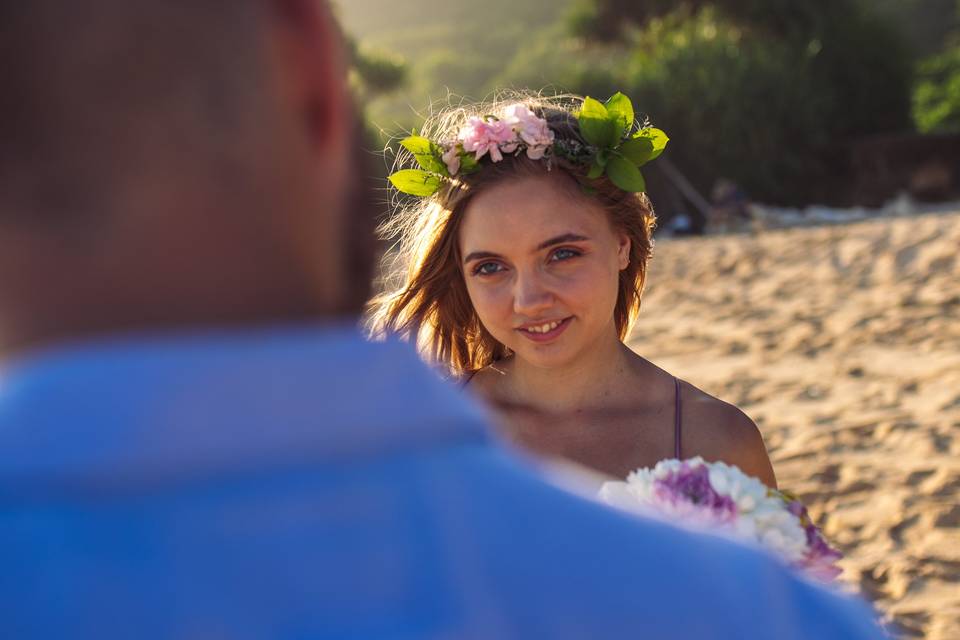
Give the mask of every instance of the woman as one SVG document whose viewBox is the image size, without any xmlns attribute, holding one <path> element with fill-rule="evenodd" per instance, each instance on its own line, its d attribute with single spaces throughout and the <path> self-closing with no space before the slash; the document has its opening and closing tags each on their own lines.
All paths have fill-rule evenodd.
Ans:
<svg viewBox="0 0 960 640">
<path fill-rule="evenodd" d="M 396 242 L 385 291 L 370 304 L 372 328 L 379 333 L 397 333 L 416 341 L 425 358 L 444 367 L 502 413 L 510 437 L 537 453 L 565 458 L 617 477 L 665 458 L 700 456 L 733 464 L 775 488 L 776 479 L 757 427 L 742 411 L 680 380 L 630 350 L 623 342 L 636 318 L 652 246 L 653 212 L 638 167 L 661 153 L 667 136 L 645 124 L 637 127 L 630 102 L 619 93 L 605 103 L 570 97 L 547 99 L 532 97 L 453 110 L 403 143 L 420 168 L 397 171 L 390 179 L 398 189 L 422 198 L 399 210 L 381 231 Z"/>
</svg>

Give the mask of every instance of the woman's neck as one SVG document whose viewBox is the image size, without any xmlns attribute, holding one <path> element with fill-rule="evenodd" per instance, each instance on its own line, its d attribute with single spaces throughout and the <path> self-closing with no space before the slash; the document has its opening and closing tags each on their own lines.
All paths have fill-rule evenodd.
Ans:
<svg viewBox="0 0 960 640">
<path fill-rule="evenodd" d="M 630 375 L 633 352 L 614 335 L 598 344 L 592 345 L 566 366 L 546 368 L 536 367 L 515 356 L 504 380 L 507 399 L 543 411 L 560 412 L 594 409 L 616 400 L 616 391 L 621 388 L 626 377 Z"/>
</svg>

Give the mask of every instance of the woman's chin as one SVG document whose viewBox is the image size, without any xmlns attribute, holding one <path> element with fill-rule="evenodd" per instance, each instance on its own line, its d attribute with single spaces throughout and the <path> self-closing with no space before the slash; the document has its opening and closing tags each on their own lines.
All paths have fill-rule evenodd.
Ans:
<svg viewBox="0 0 960 640">
<path fill-rule="evenodd" d="M 529 365 L 538 368 L 546 369 L 561 368 L 571 363 L 574 359 L 576 352 L 569 344 L 552 343 L 540 345 L 519 345 L 514 351 L 515 356 Z"/>
</svg>

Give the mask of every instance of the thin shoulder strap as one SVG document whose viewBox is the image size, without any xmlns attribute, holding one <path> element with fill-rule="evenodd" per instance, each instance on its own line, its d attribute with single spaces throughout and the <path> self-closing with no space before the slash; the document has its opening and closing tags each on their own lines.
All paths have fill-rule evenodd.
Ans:
<svg viewBox="0 0 960 640">
<path fill-rule="evenodd" d="M 465 389 L 479 371 L 479 368 L 469 372 L 467 376 L 459 382 L 459 386 L 461 390 Z"/>
<path fill-rule="evenodd" d="M 681 396 L 681 389 L 679 379 L 675 377 L 675 459 L 682 459 L 681 435 L 682 433 L 682 421 L 681 417 L 682 413 Z"/>
</svg>

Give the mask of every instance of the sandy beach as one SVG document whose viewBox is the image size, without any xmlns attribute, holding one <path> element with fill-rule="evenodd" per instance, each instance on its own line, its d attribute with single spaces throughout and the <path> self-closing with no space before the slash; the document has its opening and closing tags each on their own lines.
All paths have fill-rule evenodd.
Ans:
<svg viewBox="0 0 960 640">
<path fill-rule="evenodd" d="M 642 355 L 712 394 L 738 405 L 758 423 L 770 452 L 781 487 L 798 493 L 832 542 L 845 553 L 843 583 L 874 602 L 896 637 L 954 640 L 960 637 L 960 262 L 960 211 L 953 213 L 875 219 L 850 224 L 770 231 L 761 234 L 658 240 L 639 323 L 629 343 Z"/>
</svg>

